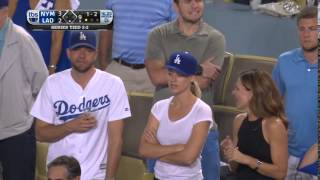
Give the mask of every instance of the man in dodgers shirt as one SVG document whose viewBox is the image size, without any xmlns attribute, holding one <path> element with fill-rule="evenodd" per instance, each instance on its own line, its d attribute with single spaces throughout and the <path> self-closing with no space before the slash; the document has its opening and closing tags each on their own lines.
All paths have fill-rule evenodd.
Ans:
<svg viewBox="0 0 320 180">
<path fill-rule="evenodd" d="M 90 31 L 76 31 L 71 33 L 70 40 L 70 46 L 67 50 L 67 54 L 72 63 L 72 68 L 52 75 L 47 79 L 43 86 L 31 111 L 32 115 L 37 118 L 36 123 L 36 131 L 38 140 L 51 143 L 49 147 L 47 162 L 50 162 L 57 157 L 63 155 L 72 156 L 76 158 L 80 163 L 82 171 L 81 180 L 104 179 L 112 180 L 115 176 L 121 153 L 123 122 L 124 118 L 131 116 L 127 95 L 122 80 L 118 77 L 99 70 L 94 67 L 95 60 L 97 55 L 96 44 L 96 36 L 94 32 Z"/>
</svg>

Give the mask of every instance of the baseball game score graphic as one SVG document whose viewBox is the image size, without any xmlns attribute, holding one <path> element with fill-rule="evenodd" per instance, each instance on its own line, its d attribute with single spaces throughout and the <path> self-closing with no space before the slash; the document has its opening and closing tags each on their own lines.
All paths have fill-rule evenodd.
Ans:
<svg viewBox="0 0 320 180">
<path fill-rule="evenodd" d="M 106 30 L 112 26 L 113 16 L 113 12 L 110 10 L 27 10 L 27 22 L 29 27 L 34 30 Z"/>
</svg>

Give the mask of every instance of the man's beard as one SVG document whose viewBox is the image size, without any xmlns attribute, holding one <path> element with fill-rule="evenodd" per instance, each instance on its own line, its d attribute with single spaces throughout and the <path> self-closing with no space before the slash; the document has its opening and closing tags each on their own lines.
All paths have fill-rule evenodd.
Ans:
<svg viewBox="0 0 320 180">
<path fill-rule="evenodd" d="M 83 68 L 80 68 L 80 67 L 73 64 L 72 63 L 72 68 L 78 72 L 81 73 L 86 73 L 87 72 L 93 67 L 94 63 L 93 61 L 92 63 L 87 66 Z"/>
<path fill-rule="evenodd" d="M 302 47 L 302 49 L 306 52 L 313 52 L 317 50 L 318 48 L 318 47 L 316 44 L 315 46 L 310 48 Z"/>
<path fill-rule="evenodd" d="M 183 20 L 188 23 L 191 24 L 196 24 L 200 22 L 201 18 L 194 20 L 188 19 L 183 17 Z"/>
<path fill-rule="evenodd" d="M 187 16 L 180 15 L 182 18 L 184 22 L 192 24 L 196 24 L 200 22 L 203 16 L 203 14 L 197 19 L 193 19 L 195 20 L 185 17 Z"/>
</svg>

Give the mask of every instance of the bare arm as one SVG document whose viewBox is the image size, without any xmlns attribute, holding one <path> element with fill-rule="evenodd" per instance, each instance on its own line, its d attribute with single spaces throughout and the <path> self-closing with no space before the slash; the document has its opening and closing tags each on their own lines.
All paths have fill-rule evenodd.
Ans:
<svg viewBox="0 0 320 180">
<path fill-rule="evenodd" d="M 231 141 L 230 136 L 227 136 L 221 143 L 221 147 L 223 151 L 225 158 L 230 162 L 228 162 L 230 166 L 231 170 L 231 171 L 235 172 L 238 166 L 238 163 L 229 159 L 228 154 L 229 149 L 233 149 L 237 147 L 236 146 L 238 142 L 238 133 L 241 125 L 244 119 L 246 118 L 247 114 L 245 113 L 241 113 L 236 116 L 233 122 L 233 130 L 232 139 Z"/>
<path fill-rule="evenodd" d="M 187 143 L 182 151 L 176 153 L 172 153 L 160 158 L 160 161 L 163 161 L 168 163 L 180 165 L 185 166 L 191 166 L 198 157 L 201 152 L 202 149 L 207 137 L 210 124 L 210 122 L 208 121 L 203 121 L 198 123 L 193 127 L 191 136 Z"/>
<path fill-rule="evenodd" d="M 271 147 L 271 158 L 273 163 L 272 164 L 266 163 L 262 164 L 260 168 L 259 166 L 258 172 L 264 175 L 274 177 L 272 178 L 279 179 L 279 180 L 284 179 L 287 173 L 288 159 L 288 141 L 287 132 L 284 125 L 283 124 L 280 119 L 275 119 L 277 120 L 271 120 L 268 122 L 266 122 L 266 129 L 267 135 L 269 139 L 269 143 Z"/>
<path fill-rule="evenodd" d="M 56 67 L 59 61 L 60 56 L 61 52 L 62 43 L 64 34 L 64 31 L 52 31 L 51 38 L 51 43 L 50 58 L 50 62 L 48 67 L 49 73 L 50 74 L 52 74 L 56 72 Z"/>
<path fill-rule="evenodd" d="M 108 148 L 107 173 L 107 179 L 110 179 L 115 178 L 115 177 L 119 163 L 120 157 L 121 157 L 122 147 L 123 140 L 122 135 L 124 123 L 123 120 L 117 120 L 108 123 L 108 136 L 109 140 L 108 144 Z"/>
<path fill-rule="evenodd" d="M 311 164 L 315 162 L 316 160 L 317 162 L 318 156 L 318 144 L 314 144 L 307 152 L 301 162 L 299 166 L 299 168 L 302 168 Z"/>
<path fill-rule="evenodd" d="M 60 125 L 55 125 L 47 123 L 45 121 L 37 119 L 36 122 L 36 134 L 37 140 L 44 142 L 55 142 L 63 138 L 72 133 L 77 132 L 84 132 L 88 131 L 94 127 L 96 126 L 96 118 L 84 115 L 79 117 Z"/>
<path fill-rule="evenodd" d="M 52 31 L 51 38 L 51 42 L 50 57 L 50 61 L 48 69 L 49 69 L 49 74 L 52 74 L 56 72 L 56 68 L 50 67 L 50 65 L 54 65 L 55 66 L 58 64 L 61 53 L 63 37 L 64 37 L 64 31 Z M 71 7 L 69 0 L 57 0 L 55 4 L 55 9 L 58 10 L 70 9 L 70 5 Z"/>
<path fill-rule="evenodd" d="M 8 16 L 12 19 L 15 13 L 18 1 L 19 0 L 9 0 L 8 12 Z"/>
<path fill-rule="evenodd" d="M 213 81 L 215 81 L 218 77 L 219 76 L 221 71 L 221 67 L 213 63 L 214 61 L 214 57 L 213 57 L 211 58 L 210 58 L 206 60 L 202 63 L 200 65 L 203 69 L 202 77 L 209 79 Z"/>
<path fill-rule="evenodd" d="M 158 128 L 159 124 L 159 121 L 151 114 L 150 114 L 148 122 L 144 132 L 140 140 L 139 152 L 141 156 L 149 158 L 159 158 L 166 155 L 177 152 L 182 151 L 184 147 L 183 145 L 160 145 L 156 138 L 156 132 Z"/>
<path fill-rule="evenodd" d="M 100 65 L 100 69 L 103 70 L 104 70 L 107 68 L 108 64 L 108 62 L 110 62 L 109 58 L 111 58 L 112 46 L 113 31 L 112 30 L 108 30 L 106 31 L 101 31 L 100 34 L 99 39 L 98 56 L 98 60 Z"/>
<path fill-rule="evenodd" d="M 273 163 L 269 163 L 263 162 L 258 166 L 257 162 L 260 159 L 257 159 L 248 155 L 241 153 L 239 150 L 235 149 L 229 152 L 232 157 L 230 158 L 231 160 L 248 166 L 253 169 L 259 168 L 256 170 L 261 174 L 280 180 L 285 178 L 287 169 L 288 151 L 287 133 L 284 126 L 280 120 L 268 120 L 271 122 L 266 122 L 266 131 L 269 142 L 271 149 L 271 158 Z"/>
<path fill-rule="evenodd" d="M 167 75 L 168 72 L 166 68 L 165 67 L 165 61 L 161 60 L 151 60 L 147 59 L 145 62 L 146 68 L 150 79 L 152 83 L 156 86 L 164 86 L 168 84 L 168 80 Z"/>
</svg>

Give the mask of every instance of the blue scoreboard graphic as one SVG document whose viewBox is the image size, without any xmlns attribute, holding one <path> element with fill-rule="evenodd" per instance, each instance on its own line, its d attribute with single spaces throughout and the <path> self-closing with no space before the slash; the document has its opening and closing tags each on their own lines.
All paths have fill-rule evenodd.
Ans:
<svg viewBox="0 0 320 180">
<path fill-rule="evenodd" d="M 82 10 L 78 11 L 70 10 L 27 10 L 27 21 L 30 28 L 37 30 L 103 30 L 108 29 L 112 26 L 113 18 L 113 12 L 110 10 Z"/>
</svg>

